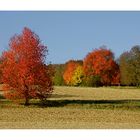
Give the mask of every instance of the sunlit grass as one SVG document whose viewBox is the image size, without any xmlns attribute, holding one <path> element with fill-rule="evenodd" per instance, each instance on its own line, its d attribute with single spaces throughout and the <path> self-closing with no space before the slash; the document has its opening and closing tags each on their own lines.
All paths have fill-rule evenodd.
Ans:
<svg viewBox="0 0 140 140">
<path fill-rule="evenodd" d="M 16 104 L 8 100 L 3 98 L 1 94 L 0 99 L 0 128 L 140 128 L 140 89 L 134 88 L 123 88 L 115 87 L 111 88 L 109 87 L 95 88 L 73 87 L 56 87 L 51 97 L 43 104 L 38 100 L 30 100 L 30 106 L 26 107 L 22 104 Z"/>
</svg>

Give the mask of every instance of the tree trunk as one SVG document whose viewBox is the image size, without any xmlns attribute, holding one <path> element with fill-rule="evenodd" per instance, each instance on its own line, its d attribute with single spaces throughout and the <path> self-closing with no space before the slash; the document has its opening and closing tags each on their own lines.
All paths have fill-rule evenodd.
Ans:
<svg viewBox="0 0 140 140">
<path fill-rule="evenodd" d="M 24 94 L 25 96 L 25 104 L 23 105 L 28 106 L 29 104 L 29 94 L 28 96 L 29 89 L 27 85 L 25 83 L 25 87 L 26 89 Z"/>
<path fill-rule="evenodd" d="M 25 104 L 23 105 L 28 106 L 29 104 L 29 99 L 27 98 L 25 98 Z"/>
</svg>

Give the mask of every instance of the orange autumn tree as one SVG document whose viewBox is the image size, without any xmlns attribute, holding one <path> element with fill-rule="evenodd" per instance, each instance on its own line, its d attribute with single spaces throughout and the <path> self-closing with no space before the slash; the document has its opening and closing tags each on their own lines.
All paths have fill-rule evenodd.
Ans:
<svg viewBox="0 0 140 140">
<path fill-rule="evenodd" d="M 108 49 L 101 47 L 103 48 L 96 49 L 89 53 L 88 54 L 85 58 L 83 63 L 84 71 L 84 72 L 87 77 L 94 76 L 99 76 L 101 79 L 102 84 L 105 85 L 109 85 L 113 83 L 119 83 L 120 81 L 120 75 L 119 68 L 118 64 L 114 61 L 114 56 L 112 52 L 110 52 L 112 51 Z"/>
<path fill-rule="evenodd" d="M 46 54 L 48 51 L 46 46 L 42 45 L 40 40 L 38 36 L 33 32 L 29 29 L 25 27 L 23 30 L 21 35 L 15 35 L 15 36 L 11 38 L 9 45 L 9 49 L 3 53 L 1 58 L 2 62 L 1 66 L 2 72 L 2 81 L 4 85 L 3 88 L 5 92 L 4 93 L 5 97 L 13 100 L 20 99 L 25 99 L 25 105 L 28 105 L 31 98 L 38 98 L 42 100 L 46 99 L 50 94 L 53 90 L 51 74 L 51 69 L 46 67 L 45 62 L 45 58 Z"/>
<path fill-rule="evenodd" d="M 66 63 L 66 67 L 63 75 L 64 82 L 65 80 L 66 85 L 73 85 L 72 80 L 72 79 L 74 72 L 76 69 L 80 64 L 79 65 L 80 62 L 74 60 L 70 60 Z"/>
</svg>

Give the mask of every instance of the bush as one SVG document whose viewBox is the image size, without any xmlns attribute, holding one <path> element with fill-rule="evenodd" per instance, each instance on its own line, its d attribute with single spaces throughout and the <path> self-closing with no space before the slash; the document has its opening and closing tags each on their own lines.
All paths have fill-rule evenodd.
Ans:
<svg viewBox="0 0 140 140">
<path fill-rule="evenodd" d="M 102 86 L 101 80 L 100 76 L 96 75 L 94 76 L 89 76 L 84 78 L 82 85 L 84 86 L 93 87 L 97 87 Z"/>
</svg>

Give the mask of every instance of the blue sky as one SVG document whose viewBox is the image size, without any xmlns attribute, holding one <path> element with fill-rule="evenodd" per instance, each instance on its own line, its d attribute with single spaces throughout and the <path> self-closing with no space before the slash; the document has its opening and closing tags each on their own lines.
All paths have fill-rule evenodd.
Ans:
<svg viewBox="0 0 140 140">
<path fill-rule="evenodd" d="M 28 27 L 36 33 L 40 38 L 44 44 L 48 46 L 49 54 L 45 62 L 58 63 L 64 63 L 70 59 L 83 59 L 87 54 L 89 52 L 96 48 L 101 47 L 99 46 L 105 45 L 115 53 L 115 57 L 118 58 L 120 54 L 125 51 L 130 50 L 132 46 L 140 44 L 140 12 L 98 12 L 93 11 L 93 12 L 62 12 L 58 11 L 52 12 L 47 11 L 45 12 L 8 12 L 0 11 L 0 52 L 7 49 L 9 40 L 14 34 L 20 34 L 22 30 L 25 26 Z"/>
</svg>

